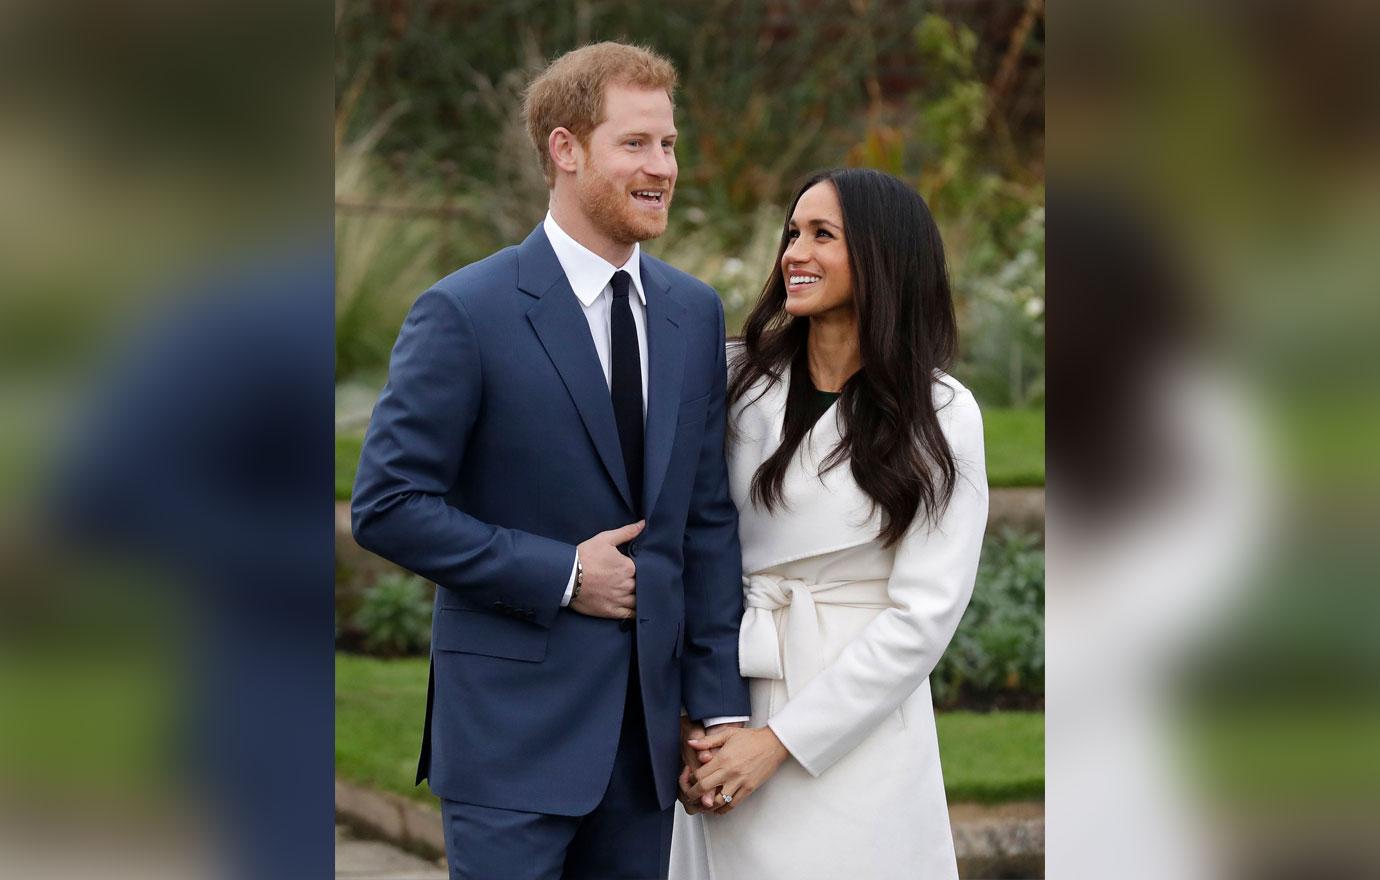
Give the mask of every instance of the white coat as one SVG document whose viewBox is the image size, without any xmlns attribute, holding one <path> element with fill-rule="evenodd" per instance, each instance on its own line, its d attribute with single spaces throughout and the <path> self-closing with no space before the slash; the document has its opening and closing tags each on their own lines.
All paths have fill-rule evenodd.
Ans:
<svg viewBox="0 0 1380 880">
<path fill-rule="evenodd" d="M 879 539 L 881 516 L 854 481 L 847 461 L 819 477 L 819 465 L 838 440 L 837 404 L 821 417 L 786 474 L 783 493 L 788 507 L 767 513 L 748 497 L 752 474 L 779 445 L 789 374 L 754 402 L 759 387 L 750 390 L 729 413 L 736 427 L 728 452 L 731 493 L 739 510 L 747 610 L 740 633 L 740 666 L 751 687 L 753 728 L 769 724 L 792 755 L 764 785 L 729 814 L 688 817 L 677 804 L 672 880 L 804 880 L 847 877 L 877 880 L 957 877 L 928 677 L 944 652 L 971 597 L 986 522 L 988 497 L 980 412 L 969 391 L 942 373 L 932 388 L 939 421 L 959 467 L 952 499 L 935 527 L 917 519 L 899 545 L 885 549 Z"/>
</svg>

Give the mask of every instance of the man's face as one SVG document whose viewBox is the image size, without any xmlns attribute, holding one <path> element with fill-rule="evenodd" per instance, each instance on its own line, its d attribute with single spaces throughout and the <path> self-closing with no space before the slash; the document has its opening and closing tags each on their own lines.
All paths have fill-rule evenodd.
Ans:
<svg viewBox="0 0 1380 880">
<path fill-rule="evenodd" d="M 674 151 L 676 135 L 671 100 L 664 90 L 612 85 L 605 89 L 605 120 L 589 134 L 587 149 L 576 151 L 582 156 L 576 174 L 576 190 L 580 208 L 594 226 L 617 243 L 629 245 L 657 237 L 665 231 L 669 206 L 678 172 Z"/>
</svg>

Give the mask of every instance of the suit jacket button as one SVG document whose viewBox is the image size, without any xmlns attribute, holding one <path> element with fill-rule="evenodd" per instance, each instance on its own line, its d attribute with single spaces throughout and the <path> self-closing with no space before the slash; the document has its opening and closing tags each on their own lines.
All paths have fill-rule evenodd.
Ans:
<svg viewBox="0 0 1380 880">
<path fill-rule="evenodd" d="M 619 621 L 619 627 L 620 631 L 625 633 L 630 631 L 633 627 L 633 621 L 630 619 L 623 619 Z"/>
<path fill-rule="evenodd" d="M 629 547 L 629 555 L 632 557 L 637 557 L 640 548 L 638 544 L 634 542 Z"/>
</svg>

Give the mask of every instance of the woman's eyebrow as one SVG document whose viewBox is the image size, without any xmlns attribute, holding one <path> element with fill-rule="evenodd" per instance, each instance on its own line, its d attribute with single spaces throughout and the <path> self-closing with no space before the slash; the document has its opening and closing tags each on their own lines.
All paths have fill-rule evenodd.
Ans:
<svg viewBox="0 0 1380 880">
<path fill-rule="evenodd" d="M 835 228 L 841 228 L 838 224 L 830 220 L 823 218 L 813 218 L 806 220 L 802 225 L 793 219 L 789 221 L 789 227 L 808 226 L 812 226 L 816 227 L 823 226 L 829 226 Z"/>
</svg>

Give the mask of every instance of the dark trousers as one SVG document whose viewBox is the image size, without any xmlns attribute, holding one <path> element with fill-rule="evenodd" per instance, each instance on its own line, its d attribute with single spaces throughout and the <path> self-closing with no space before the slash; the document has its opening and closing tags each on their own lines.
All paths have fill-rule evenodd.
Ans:
<svg viewBox="0 0 1380 880">
<path fill-rule="evenodd" d="M 497 809 L 443 800 L 442 807 L 447 855 L 452 880 L 661 880 L 668 872 L 673 810 L 657 806 L 640 693 L 637 684 L 635 644 L 623 721 L 611 777 L 601 803 L 588 815 L 571 817 Z"/>
</svg>

